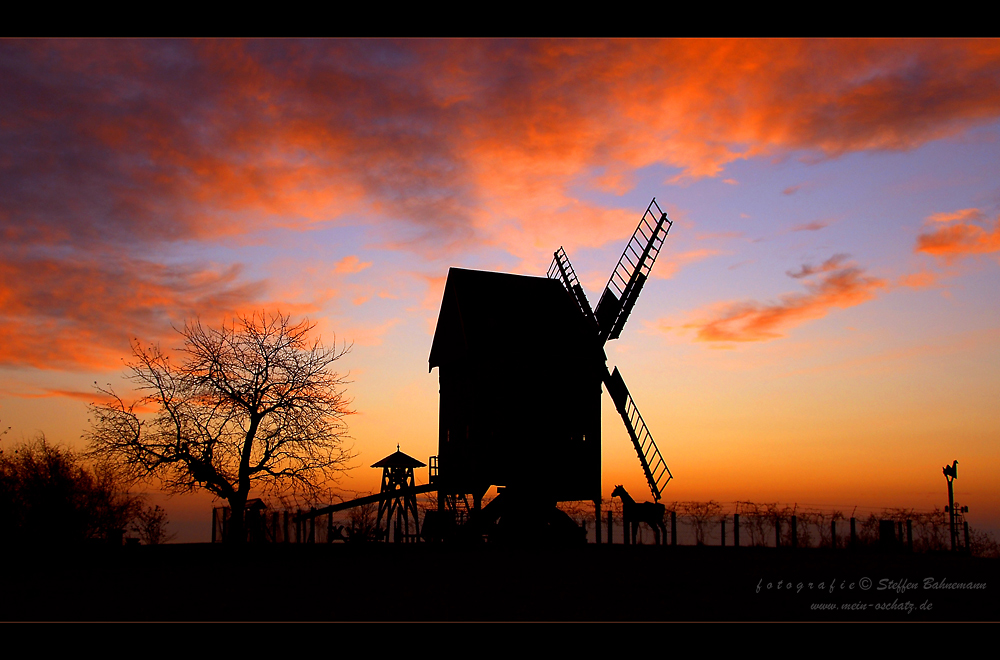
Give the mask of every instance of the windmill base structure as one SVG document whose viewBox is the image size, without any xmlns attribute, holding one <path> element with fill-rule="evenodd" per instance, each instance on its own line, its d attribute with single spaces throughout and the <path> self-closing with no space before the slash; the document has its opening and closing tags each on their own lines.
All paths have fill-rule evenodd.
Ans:
<svg viewBox="0 0 1000 660">
<path fill-rule="evenodd" d="M 429 358 L 429 369 L 439 368 L 440 396 L 438 455 L 431 458 L 431 487 L 438 492 L 437 526 L 441 529 L 465 529 L 467 534 L 501 539 L 515 537 L 567 539 L 577 536 L 578 527 L 555 507 L 559 502 L 589 500 L 595 504 L 598 539 L 600 535 L 601 473 L 601 386 L 607 389 L 631 439 L 655 501 L 661 498 L 661 489 L 672 477 L 618 369 L 608 370 L 604 344 L 619 337 L 672 223 L 652 200 L 612 274 L 596 309 L 592 310 L 563 248 L 556 251 L 546 278 L 452 268 L 449 272 Z M 497 486 L 497 495 L 485 508 L 482 501 L 491 487 Z"/>
</svg>

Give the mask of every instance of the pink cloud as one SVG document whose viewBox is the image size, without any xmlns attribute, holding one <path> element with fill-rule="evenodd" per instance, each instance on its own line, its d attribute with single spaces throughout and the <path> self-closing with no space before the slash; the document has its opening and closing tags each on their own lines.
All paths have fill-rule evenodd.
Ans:
<svg viewBox="0 0 1000 660">
<path fill-rule="evenodd" d="M 916 289 L 929 288 L 938 282 L 938 276 L 934 273 L 925 270 L 904 275 L 898 279 L 898 285 Z"/>
<path fill-rule="evenodd" d="M 816 221 L 795 226 L 788 230 L 792 232 L 807 231 L 818 231 L 830 225 L 831 221 Z"/>
<path fill-rule="evenodd" d="M 778 303 L 763 303 L 752 301 L 717 304 L 695 315 L 698 319 L 684 324 L 682 328 L 695 330 L 697 341 L 714 342 L 742 342 L 765 341 L 782 337 L 784 332 L 803 323 L 826 316 L 832 308 L 850 308 L 872 299 L 879 290 L 888 287 L 883 279 L 865 275 L 864 270 L 853 266 L 841 266 L 844 255 L 837 255 L 818 267 L 804 265 L 797 273 L 788 273 L 794 278 L 819 277 L 805 282 L 806 292 L 785 294 Z"/>
</svg>

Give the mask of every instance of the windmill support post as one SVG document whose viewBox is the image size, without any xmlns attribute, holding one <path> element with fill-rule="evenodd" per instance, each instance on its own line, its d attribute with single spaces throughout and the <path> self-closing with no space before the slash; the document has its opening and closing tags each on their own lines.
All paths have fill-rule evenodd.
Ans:
<svg viewBox="0 0 1000 660">
<path fill-rule="evenodd" d="M 734 547 L 738 548 L 740 545 L 740 535 L 739 514 L 734 514 L 733 518 L 734 536 Z"/>
</svg>

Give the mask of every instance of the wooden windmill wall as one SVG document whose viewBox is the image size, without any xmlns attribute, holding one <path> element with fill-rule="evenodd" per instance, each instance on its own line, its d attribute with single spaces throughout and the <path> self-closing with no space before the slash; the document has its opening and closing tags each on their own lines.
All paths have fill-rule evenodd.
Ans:
<svg viewBox="0 0 1000 660">
<path fill-rule="evenodd" d="M 478 500 L 492 485 L 532 495 L 542 501 L 599 500 L 601 495 L 601 406 L 603 353 L 560 283 L 546 278 L 451 268 L 449 274 L 429 360 L 430 368 L 440 368 L 439 474 L 437 480 L 440 495 L 472 494 Z"/>
</svg>

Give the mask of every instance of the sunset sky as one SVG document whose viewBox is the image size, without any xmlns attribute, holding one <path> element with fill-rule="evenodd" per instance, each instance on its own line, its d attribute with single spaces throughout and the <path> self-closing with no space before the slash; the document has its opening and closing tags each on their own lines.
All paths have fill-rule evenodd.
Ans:
<svg viewBox="0 0 1000 660">
<path fill-rule="evenodd" d="M 379 472 L 368 467 L 397 448 L 425 462 L 437 444 L 437 371 L 428 374 L 428 354 L 449 266 L 544 276 L 555 249 L 565 247 L 593 305 L 652 196 L 675 223 L 620 340 L 608 344 L 609 366 L 618 365 L 674 477 L 663 500 L 759 501 L 863 513 L 885 507 L 933 508 L 947 503 L 942 466 L 958 459 L 957 497 L 975 527 L 1000 527 L 1000 41 L 668 41 L 646 40 L 2 41 L 0 45 L 0 416 L 5 446 L 44 432 L 49 440 L 82 448 L 95 381 L 127 392 L 122 370 L 131 338 L 173 347 L 186 318 L 211 324 L 262 308 L 310 318 L 326 343 L 354 343 L 341 362 L 357 414 L 348 419 L 358 466 L 339 482 L 344 495 L 378 489 Z M 604 401 L 604 492 L 621 482 L 639 499 L 650 497 L 637 458 L 608 397 Z M 162 499 L 184 540 L 208 540 L 210 497 Z M 527 379 L 547 376 L 511 358 Z"/>
</svg>

